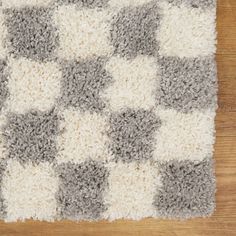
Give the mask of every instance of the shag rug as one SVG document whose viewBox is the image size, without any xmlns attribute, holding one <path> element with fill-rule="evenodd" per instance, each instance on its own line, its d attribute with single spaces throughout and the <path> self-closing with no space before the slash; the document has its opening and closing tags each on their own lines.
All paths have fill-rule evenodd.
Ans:
<svg viewBox="0 0 236 236">
<path fill-rule="evenodd" d="M 1 0 L 0 15 L 0 187 L 0 218 L 8 222 L 29 219 L 52 221 L 63 219 L 82 220 L 117 219 L 121 218 L 137 220 L 146 217 L 175 218 L 181 219 L 210 216 L 213 212 L 215 207 L 215 177 L 212 157 L 215 134 L 214 119 L 217 106 L 217 82 L 215 58 L 214 59 L 216 38 L 215 28 L 216 6 L 215 0 Z"/>
</svg>

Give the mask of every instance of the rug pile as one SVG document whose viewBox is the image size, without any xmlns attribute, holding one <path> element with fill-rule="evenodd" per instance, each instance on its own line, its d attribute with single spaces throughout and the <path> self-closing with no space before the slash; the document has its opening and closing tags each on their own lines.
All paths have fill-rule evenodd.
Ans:
<svg viewBox="0 0 236 236">
<path fill-rule="evenodd" d="M 138 220 L 146 217 L 175 218 L 181 219 L 210 216 L 213 212 L 215 207 L 215 177 L 212 156 L 215 137 L 214 117 L 217 106 L 217 82 L 215 58 L 216 35 L 215 30 L 216 0 L 5 0 L 0 0 L 0 218 L 8 222 L 29 219 L 52 221 L 64 219 L 81 220 L 117 219 L 121 218 Z"/>
</svg>

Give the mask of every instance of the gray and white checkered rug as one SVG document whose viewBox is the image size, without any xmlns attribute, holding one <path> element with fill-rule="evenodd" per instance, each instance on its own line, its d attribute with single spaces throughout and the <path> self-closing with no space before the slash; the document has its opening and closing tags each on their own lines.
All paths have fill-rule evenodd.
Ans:
<svg viewBox="0 0 236 236">
<path fill-rule="evenodd" d="M 216 0 L 1 0 L 0 13 L 0 218 L 9 221 L 34 219 L 50 221 L 64 219 L 82 220 L 115 219 L 121 218 L 137 220 L 146 217 L 177 218 L 183 219 L 208 216 L 213 213 L 215 206 L 215 178 L 212 158 L 215 135 L 214 119 L 217 106 L 217 87 L 216 66 L 214 57 L 216 38 L 215 28 Z"/>
</svg>

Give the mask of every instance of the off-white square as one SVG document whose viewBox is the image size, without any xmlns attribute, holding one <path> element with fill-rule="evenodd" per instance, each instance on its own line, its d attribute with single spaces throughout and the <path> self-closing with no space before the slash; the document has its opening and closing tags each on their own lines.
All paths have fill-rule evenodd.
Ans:
<svg viewBox="0 0 236 236">
<path fill-rule="evenodd" d="M 104 56 L 109 55 L 112 51 L 112 47 L 110 43 L 109 38 L 110 23 L 112 15 L 106 10 L 90 9 L 84 10 L 86 9 L 81 10 L 77 9 L 75 5 L 60 6 L 55 12 L 54 17 L 54 22 L 58 28 L 59 36 L 59 46 L 58 53 L 59 57 L 70 60 L 75 59 L 83 59 L 88 58 L 94 56 Z"/>
<path fill-rule="evenodd" d="M 100 161 L 104 161 L 108 159 L 108 153 L 106 143 L 108 142 L 108 138 L 106 134 L 106 119 L 101 115 L 96 113 L 92 114 L 88 112 L 82 113 L 76 110 L 68 109 L 61 114 L 64 121 L 61 121 L 60 125 L 60 129 L 63 131 L 62 134 L 57 137 L 58 152 L 57 159 L 58 163 L 65 163 L 70 161 L 74 163 L 80 163 L 86 160 L 91 159 Z"/>
<path fill-rule="evenodd" d="M 157 167 L 147 161 L 145 164 L 131 163 L 120 163 L 109 163 L 108 166 L 110 173 L 108 178 L 109 190 L 104 197 L 105 203 L 108 207 L 107 211 L 104 214 L 104 218 L 111 220 L 122 218 L 139 220 L 144 217 L 148 217 L 155 216 L 155 209 L 153 205 L 153 198 L 161 184 L 160 178 Z"/>
<path fill-rule="evenodd" d="M 29 60 L 24 58 L 18 59 L 10 59 L 9 63 L 10 71 L 10 76 L 8 84 L 8 87 L 10 95 L 8 102 L 8 104 L 10 111 L 20 113 L 24 113 L 32 109 L 36 109 L 41 111 L 45 111 L 53 107 L 55 101 L 60 94 L 60 87 L 61 73 L 58 66 L 56 62 L 38 62 Z"/>
<path fill-rule="evenodd" d="M 144 56 L 139 56 L 134 59 L 130 60 L 119 57 L 112 57 L 106 65 L 106 70 L 111 73 L 112 77 L 114 78 L 114 82 L 105 90 L 102 96 L 108 101 L 110 108 L 114 111 L 118 111 L 125 108 L 138 109 L 142 108 L 147 109 L 154 107 L 155 103 L 155 92 L 158 85 L 158 68 L 157 63 L 154 57 Z"/>
<path fill-rule="evenodd" d="M 156 110 L 162 122 L 162 124 L 158 131 L 156 132 L 155 143 L 154 159 L 158 161 L 181 160 L 185 160 L 200 161 L 212 155 L 213 153 L 213 146 L 215 139 L 214 119 L 215 115 L 215 111 L 207 110 L 202 112 L 196 111 L 186 114 L 179 112 L 173 109 L 163 109 L 159 107 Z"/>
<path fill-rule="evenodd" d="M 14 160 L 8 160 L 8 164 L 3 176 L 2 185 L 2 194 L 5 200 L 6 210 L 7 214 L 6 221 L 11 221 L 22 220 L 31 218 L 41 220 L 53 220 L 56 215 L 57 204 L 56 203 L 55 194 L 58 188 L 58 180 L 51 165 L 45 163 L 41 163 L 36 166 L 29 163 L 23 166 L 18 162 Z"/>
<path fill-rule="evenodd" d="M 183 4 L 179 6 L 176 6 L 166 2 L 162 2 L 160 5 L 163 13 L 160 22 L 160 27 L 157 33 L 157 39 L 159 42 L 160 47 L 159 51 L 160 55 L 165 56 L 176 56 L 181 58 L 186 57 L 209 56 L 214 54 L 216 50 L 215 27 L 215 12 L 211 9 L 207 10 L 203 10 L 200 8 L 193 8 L 191 9 Z"/>
</svg>

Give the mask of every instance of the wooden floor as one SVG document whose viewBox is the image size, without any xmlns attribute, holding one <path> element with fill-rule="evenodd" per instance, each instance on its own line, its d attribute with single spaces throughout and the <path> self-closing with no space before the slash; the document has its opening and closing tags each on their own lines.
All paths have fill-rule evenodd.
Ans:
<svg viewBox="0 0 236 236">
<path fill-rule="evenodd" d="M 0 236 L 77 236 L 81 235 L 86 236 L 145 236 L 214 236 L 231 236 L 236 235 L 236 0 L 218 0 L 217 28 L 218 32 L 218 49 L 217 56 L 219 84 L 219 107 L 216 120 L 217 137 L 215 147 L 216 173 L 217 177 L 217 208 L 215 213 L 211 218 L 203 219 L 198 219 L 180 222 L 148 219 L 138 222 L 120 220 L 113 223 L 104 222 L 92 223 L 74 223 L 66 221 L 55 223 L 35 222 L 29 221 L 25 223 L 15 223 L 7 224 L 0 221 Z"/>
</svg>

